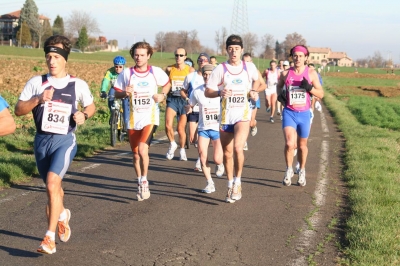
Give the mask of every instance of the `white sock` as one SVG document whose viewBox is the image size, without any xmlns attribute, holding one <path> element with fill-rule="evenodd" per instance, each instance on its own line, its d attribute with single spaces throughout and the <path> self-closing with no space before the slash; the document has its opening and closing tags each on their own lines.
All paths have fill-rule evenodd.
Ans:
<svg viewBox="0 0 400 266">
<path fill-rule="evenodd" d="M 185 151 L 185 148 L 181 148 L 180 150 L 183 151 L 181 150 Z"/>
<path fill-rule="evenodd" d="M 208 179 L 207 180 L 208 184 L 214 184 L 213 180 L 212 179 L 212 178 Z"/>
<path fill-rule="evenodd" d="M 138 183 L 139 185 L 141 181 L 141 177 L 138 177 Z"/>
<path fill-rule="evenodd" d="M 67 217 L 67 213 L 65 209 L 61 212 L 61 213 L 59 217 L 59 221 L 64 221 Z"/>
<path fill-rule="evenodd" d="M 291 167 L 287 167 L 287 170 L 289 170 L 293 172 L 293 168 Z"/>
<path fill-rule="evenodd" d="M 175 141 L 171 141 L 171 143 L 170 141 L 171 145 L 177 145 Z"/>
<path fill-rule="evenodd" d="M 146 176 L 142 176 L 141 178 L 141 182 L 146 181 L 147 181 L 147 177 Z"/>
<path fill-rule="evenodd" d="M 233 186 L 233 180 L 228 180 L 228 188 L 232 188 Z"/>
<path fill-rule="evenodd" d="M 242 184 L 241 183 L 241 177 L 235 177 L 234 179 L 234 183 L 238 185 Z"/>
<path fill-rule="evenodd" d="M 47 231 L 46 234 L 46 236 L 49 236 L 52 241 L 55 241 L 55 232 Z"/>
</svg>

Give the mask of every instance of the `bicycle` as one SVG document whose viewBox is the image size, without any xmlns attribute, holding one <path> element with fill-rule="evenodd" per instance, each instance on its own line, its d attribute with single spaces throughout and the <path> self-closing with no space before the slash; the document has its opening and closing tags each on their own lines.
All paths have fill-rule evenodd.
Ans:
<svg viewBox="0 0 400 266">
<path fill-rule="evenodd" d="M 126 131 L 126 126 L 124 122 L 122 103 L 122 99 L 115 99 L 114 102 L 113 106 L 111 108 L 110 129 L 111 144 L 113 147 L 116 145 L 117 139 L 121 142 L 124 141 L 125 135 L 127 134 Z"/>
</svg>

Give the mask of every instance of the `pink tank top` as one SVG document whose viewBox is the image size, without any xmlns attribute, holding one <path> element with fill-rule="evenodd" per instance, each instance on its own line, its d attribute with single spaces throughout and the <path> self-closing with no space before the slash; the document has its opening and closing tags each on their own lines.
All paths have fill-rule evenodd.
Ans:
<svg viewBox="0 0 400 266">
<path fill-rule="evenodd" d="M 285 107 L 291 110 L 296 111 L 305 111 L 310 109 L 311 103 L 310 94 L 306 90 L 299 87 L 304 76 L 309 83 L 311 83 L 309 76 L 309 69 L 307 65 L 302 73 L 298 75 L 295 72 L 293 67 L 290 68 L 285 82 L 287 101 Z"/>
</svg>

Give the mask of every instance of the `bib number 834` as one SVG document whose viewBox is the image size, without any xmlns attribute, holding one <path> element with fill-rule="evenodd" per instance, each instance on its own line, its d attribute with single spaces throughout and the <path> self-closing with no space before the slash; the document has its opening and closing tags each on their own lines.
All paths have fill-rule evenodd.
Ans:
<svg viewBox="0 0 400 266">
<path fill-rule="evenodd" d="M 50 122 L 59 123 L 57 122 L 64 123 L 65 119 L 65 116 L 56 114 L 49 113 L 48 116 L 47 120 Z"/>
</svg>

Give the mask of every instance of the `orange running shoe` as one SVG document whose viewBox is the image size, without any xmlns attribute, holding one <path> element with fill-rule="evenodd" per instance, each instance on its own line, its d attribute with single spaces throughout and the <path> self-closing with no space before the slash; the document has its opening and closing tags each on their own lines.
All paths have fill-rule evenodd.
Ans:
<svg viewBox="0 0 400 266">
<path fill-rule="evenodd" d="M 47 254 L 52 254 L 56 252 L 56 250 L 55 241 L 54 241 L 49 238 L 51 237 L 46 235 L 40 245 L 38 249 L 36 250 L 39 252 Z"/>
<path fill-rule="evenodd" d="M 69 209 L 65 209 L 65 210 L 67 214 L 67 218 L 63 221 L 58 221 L 58 235 L 59 239 L 63 242 L 67 242 L 69 239 L 71 235 L 71 230 L 69 225 L 69 221 L 71 217 L 71 213 Z"/>
</svg>

